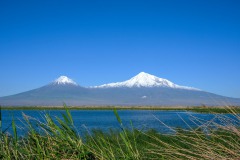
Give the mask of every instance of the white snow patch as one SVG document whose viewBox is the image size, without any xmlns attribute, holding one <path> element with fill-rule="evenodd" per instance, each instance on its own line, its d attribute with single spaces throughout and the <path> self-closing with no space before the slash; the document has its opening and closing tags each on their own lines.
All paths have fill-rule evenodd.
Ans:
<svg viewBox="0 0 240 160">
<path fill-rule="evenodd" d="M 195 88 L 186 86 L 182 86 L 175 84 L 170 81 L 166 79 L 160 78 L 150 74 L 144 72 L 140 72 L 139 74 L 126 81 L 113 83 L 105 84 L 99 86 L 95 86 L 91 88 L 115 88 L 126 87 L 130 88 L 135 87 L 166 87 L 179 89 L 196 90 L 200 90 Z"/>
<path fill-rule="evenodd" d="M 56 79 L 53 83 L 53 84 L 58 85 L 64 85 L 68 84 L 75 85 L 79 85 L 71 79 L 66 76 L 60 76 L 60 77 Z"/>
</svg>

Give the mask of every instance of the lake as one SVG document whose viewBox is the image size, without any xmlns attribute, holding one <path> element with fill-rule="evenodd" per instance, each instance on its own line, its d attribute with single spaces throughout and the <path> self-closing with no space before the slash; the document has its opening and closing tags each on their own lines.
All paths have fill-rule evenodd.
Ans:
<svg viewBox="0 0 240 160">
<path fill-rule="evenodd" d="M 235 118 L 230 114 L 213 114 L 199 113 L 180 111 L 176 111 L 142 110 L 119 110 L 118 113 L 122 120 L 123 125 L 128 128 L 134 127 L 141 130 L 154 129 L 162 133 L 172 133 L 172 130 L 168 127 L 175 127 L 182 128 L 186 129 L 195 128 L 207 121 L 212 120 L 218 123 L 224 123 L 224 120 L 218 117 L 226 117 Z M 70 111 L 74 121 L 74 124 L 79 132 L 83 131 L 95 129 L 100 129 L 106 131 L 110 129 L 120 129 L 120 125 L 117 120 L 112 110 L 72 110 Z M 18 127 L 18 131 L 19 135 L 24 135 L 26 127 L 24 127 L 24 120 L 22 115 L 23 113 L 31 117 L 43 122 L 43 114 L 48 113 L 53 117 L 57 116 L 62 117 L 60 116 L 66 112 L 63 110 L 49 110 L 45 111 L 33 110 L 22 110 L 24 111 L 16 110 L 2 110 L 2 129 L 5 130 L 6 128 L 8 133 L 12 133 L 11 127 L 12 117 L 14 117 L 15 122 Z"/>
</svg>

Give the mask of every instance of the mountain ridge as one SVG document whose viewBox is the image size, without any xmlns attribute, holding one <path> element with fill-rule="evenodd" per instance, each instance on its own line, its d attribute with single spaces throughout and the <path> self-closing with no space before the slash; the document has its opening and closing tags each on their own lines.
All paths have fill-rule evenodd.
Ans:
<svg viewBox="0 0 240 160">
<path fill-rule="evenodd" d="M 180 106 L 196 106 L 207 105 L 211 106 L 230 105 L 240 105 L 240 99 L 223 96 L 193 88 L 189 88 L 185 86 L 180 86 L 170 81 L 142 72 L 126 81 L 122 82 L 118 82 L 119 86 L 115 88 L 116 83 L 110 87 L 83 87 L 79 85 L 71 79 L 65 76 L 61 76 L 54 81 L 44 86 L 28 91 L 5 97 L 0 97 L 0 105 L 5 106 L 57 106 L 62 105 L 64 101 L 67 105 L 76 106 L 116 106 L 114 105 L 123 106 Z M 126 85 L 130 85 L 127 88 Z"/>
</svg>

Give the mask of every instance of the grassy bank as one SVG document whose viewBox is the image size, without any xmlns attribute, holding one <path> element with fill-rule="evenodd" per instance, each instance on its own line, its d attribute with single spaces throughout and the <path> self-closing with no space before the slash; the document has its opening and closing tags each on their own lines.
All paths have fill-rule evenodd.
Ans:
<svg viewBox="0 0 240 160">
<path fill-rule="evenodd" d="M 153 110 L 172 111 L 176 110 L 179 111 L 187 111 L 203 113 L 232 113 L 232 112 L 236 113 L 240 113 L 240 107 L 236 106 L 228 106 L 230 107 L 222 106 L 216 106 L 218 107 L 211 106 L 213 107 L 203 106 L 188 107 L 180 106 L 176 107 L 176 106 L 171 107 L 169 106 L 72 106 L 67 108 L 70 110 L 116 110 L 114 109 L 121 110 Z M 64 110 L 66 109 L 62 106 L 17 106 L 19 107 L 13 106 L 9 106 L 7 107 L 2 107 L 2 110 Z"/>
<path fill-rule="evenodd" d="M 44 115 L 44 122 L 40 122 L 32 119 L 28 116 L 24 116 L 28 130 L 28 133 L 23 137 L 19 137 L 14 120 L 12 122 L 13 135 L 9 135 L 4 132 L 1 136 L 1 146 L 0 159 L 78 159 L 92 160 L 99 159 L 103 160 L 108 159 L 114 160 L 125 159 L 133 160 L 138 159 L 191 159 L 239 159 L 240 155 L 240 118 L 238 114 L 235 114 L 237 120 L 235 124 L 229 123 L 232 121 L 226 117 L 220 117 L 224 125 L 215 124 L 214 121 L 210 121 L 202 125 L 195 129 L 188 130 L 174 129 L 174 134 L 169 135 L 161 134 L 154 130 L 142 131 L 135 129 L 134 126 L 130 129 L 125 129 L 120 118 L 115 109 L 114 112 L 119 123 L 120 130 L 109 130 L 107 133 L 100 130 L 94 130 L 89 133 L 87 129 L 83 131 L 83 134 L 78 133 L 75 127 L 69 110 L 65 107 L 66 111 L 62 118 L 56 118 L 55 120 L 48 114 Z"/>
</svg>

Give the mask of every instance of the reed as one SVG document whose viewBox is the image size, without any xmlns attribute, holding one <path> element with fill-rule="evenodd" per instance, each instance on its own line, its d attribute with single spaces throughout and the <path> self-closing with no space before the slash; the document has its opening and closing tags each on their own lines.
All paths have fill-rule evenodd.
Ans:
<svg viewBox="0 0 240 160">
<path fill-rule="evenodd" d="M 206 122 L 200 119 L 194 119 L 202 124 L 197 127 L 186 130 L 168 127 L 174 131 L 174 134 L 162 134 L 152 129 L 145 131 L 138 130 L 133 126 L 130 128 L 125 128 L 116 110 L 113 111 L 119 123 L 119 129 L 117 130 L 111 129 L 105 132 L 101 130 L 84 130 L 83 133 L 79 133 L 74 125 L 72 117 L 68 108 L 64 106 L 65 110 L 66 110 L 62 117 L 52 117 L 48 114 L 43 115 L 44 117 L 44 121 L 39 121 L 24 114 L 25 124 L 28 131 L 25 136 L 21 137 L 18 136 L 18 130 L 13 118 L 12 122 L 13 136 L 6 133 L 2 133 L 0 159 L 74 159 L 93 160 L 97 159 L 102 160 L 109 159 L 113 160 L 124 159 L 132 159 L 136 160 L 147 159 L 200 159 L 240 159 L 240 119 L 239 114 L 235 113 L 232 108 L 227 108 L 228 112 L 234 115 L 234 119 L 228 117 L 223 114 L 215 116 L 221 121 L 221 124 L 215 122 L 214 120 Z"/>
</svg>

